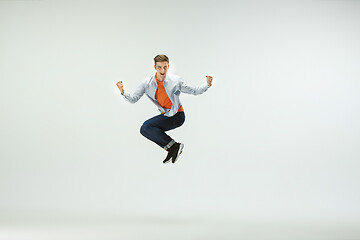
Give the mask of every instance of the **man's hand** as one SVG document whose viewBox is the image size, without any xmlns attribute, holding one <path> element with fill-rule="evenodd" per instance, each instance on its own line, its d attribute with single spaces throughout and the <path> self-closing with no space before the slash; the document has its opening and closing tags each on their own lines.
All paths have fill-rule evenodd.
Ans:
<svg viewBox="0 0 360 240">
<path fill-rule="evenodd" d="M 207 85 L 210 87 L 212 85 L 213 77 L 211 76 L 206 76 L 207 80 Z"/>
<path fill-rule="evenodd" d="M 124 90 L 122 81 L 120 81 L 116 83 L 117 87 L 118 87 L 122 95 L 124 94 Z"/>
</svg>

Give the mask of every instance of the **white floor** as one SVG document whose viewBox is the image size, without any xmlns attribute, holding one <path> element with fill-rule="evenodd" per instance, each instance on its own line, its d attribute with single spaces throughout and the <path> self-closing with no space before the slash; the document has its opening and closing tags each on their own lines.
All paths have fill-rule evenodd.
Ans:
<svg viewBox="0 0 360 240">
<path fill-rule="evenodd" d="M 360 239 L 360 224 L 352 223 L 320 222 L 316 223 L 274 222 L 237 220 L 228 218 L 217 219 L 213 218 L 184 218 L 178 217 L 170 218 L 148 217 L 129 217 L 125 218 L 115 218 L 87 219 L 77 220 L 64 218 L 55 220 L 53 219 L 39 221 L 31 223 L 27 221 L 7 223 L 2 222 L 0 226 L 0 240 L 26 240 L 30 239 L 43 240 L 49 240 L 66 239 L 70 240 L 95 239 L 109 240 L 114 239 L 135 240 L 167 240 L 202 239 L 206 240 L 219 239 L 240 239 L 245 240 L 249 239 L 262 240 L 328 240 L 356 240 Z"/>
</svg>

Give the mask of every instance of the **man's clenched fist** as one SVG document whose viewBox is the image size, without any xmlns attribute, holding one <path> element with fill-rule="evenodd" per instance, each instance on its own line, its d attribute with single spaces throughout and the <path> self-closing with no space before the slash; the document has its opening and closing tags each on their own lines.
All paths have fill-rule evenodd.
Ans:
<svg viewBox="0 0 360 240">
<path fill-rule="evenodd" d="M 124 90 L 122 81 L 117 82 L 116 84 L 119 89 L 122 95 L 123 93 L 124 95 Z"/>
<path fill-rule="evenodd" d="M 206 76 L 207 80 L 207 85 L 210 87 L 212 85 L 213 77 L 211 76 Z"/>
</svg>

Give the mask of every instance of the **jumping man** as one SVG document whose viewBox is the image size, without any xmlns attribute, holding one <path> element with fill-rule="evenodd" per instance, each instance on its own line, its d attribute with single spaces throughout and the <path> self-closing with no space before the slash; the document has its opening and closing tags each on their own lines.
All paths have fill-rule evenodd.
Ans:
<svg viewBox="0 0 360 240">
<path fill-rule="evenodd" d="M 149 98 L 158 108 L 161 114 L 149 119 L 143 123 L 139 132 L 145 137 L 157 144 L 165 150 L 169 152 L 168 153 L 163 163 L 167 163 L 171 159 L 173 164 L 176 162 L 183 149 L 184 145 L 183 143 L 178 143 L 164 132 L 180 127 L 185 122 L 185 113 L 179 98 L 181 92 L 189 94 L 198 95 L 204 93 L 212 84 L 213 77 L 209 76 L 206 76 L 206 82 L 200 86 L 196 87 L 192 87 L 186 84 L 179 76 L 167 74 L 169 67 L 169 58 L 164 55 L 157 55 L 154 59 L 154 67 L 156 71 L 155 75 L 145 78 L 132 95 L 124 90 L 122 81 L 117 82 L 116 84 L 124 98 L 131 103 L 137 102 L 143 95 L 145 93 Z"/>
</svg>

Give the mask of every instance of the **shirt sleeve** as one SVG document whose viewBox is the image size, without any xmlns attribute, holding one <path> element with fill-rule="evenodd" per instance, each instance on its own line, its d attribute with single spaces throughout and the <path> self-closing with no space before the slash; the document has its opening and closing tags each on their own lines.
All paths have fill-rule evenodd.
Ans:
<svg viewBox="0 0 360 240">
<path fill-rule="evenodd" d="M 135 103 L 144 95 L 145 91 L 145 82 L 142 82 L 136 89 L 134 93 L 132 94 L 129 93 L 124 91 L 123 97 L 128 101 L 131 103 Z"/>
<path fill-rule="evenodd" d="M 203 93 L 209 89 L 210 87 L 205 83 L 201 85 L 196 87 L 192 87 L 187 84 L 181 79 L 180 84 L 180 91 L 184 93 L 195 95 L 199 95 Z"/>
</svg>

